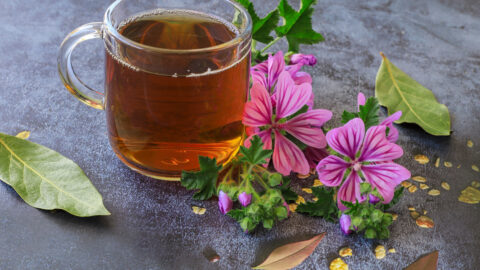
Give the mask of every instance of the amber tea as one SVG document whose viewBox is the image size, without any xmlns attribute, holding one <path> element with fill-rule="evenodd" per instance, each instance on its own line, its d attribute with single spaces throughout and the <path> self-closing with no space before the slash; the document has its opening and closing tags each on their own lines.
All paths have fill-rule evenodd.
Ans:
<svg viewBox="0 0 480 270">
<path fill-rule="evenodd" d="M 121 58 L 107 49 L 106 58 L 105 108 L 111 145 L 118 156 L 132 168 L 155 177 L 166 178 L 178 178 L 182 170 L 198 170 L 198 155 L 214 157 L 221 163 L 225 163 L 233 157 L 242 142 L 244 131 L 241 121 L 243 108 L 247 97 L 249 60 L 249 53 L 239 58 L 238 48 L 234 46 L 226 47 L 222 46 L 238 36 L 236 28 L 222 19 L 197 12 L 178 10 L 147 13 L 127 20 L 117 29 L 121 35 L 153 50 L 160 48 L 170 53 L 167 58 L 158 54 L 123 48 L 119 49 Z M 186 54 L 184 50 L 191 50 L 194 54 Z M 207 52 L 202 52 L 203 48 L 212 48 Z"/>
</svg>

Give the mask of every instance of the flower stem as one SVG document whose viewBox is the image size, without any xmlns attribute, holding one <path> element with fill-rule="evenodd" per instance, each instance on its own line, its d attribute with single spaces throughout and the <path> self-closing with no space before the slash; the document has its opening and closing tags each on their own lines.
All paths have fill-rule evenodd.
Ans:
<svg viewBox="0 0 480 270">
<path fill-rule="evenodd" d="M 269 43 L 262 49 L 261 48 L 260 53 L 262 53 L 266 51 L 268 49 L 278 41 L 282 38 L 281 37 L 277 37 Z"/>
</svg>

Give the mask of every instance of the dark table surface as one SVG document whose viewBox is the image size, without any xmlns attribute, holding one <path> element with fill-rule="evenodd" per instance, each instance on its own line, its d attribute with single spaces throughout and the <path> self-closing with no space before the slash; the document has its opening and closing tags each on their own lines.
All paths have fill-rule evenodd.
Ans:
<svg viewBox="0 0 480 270">
<path fill-rule="evenodd" d="M 480 269 L 480 205 L 468 205 L 457 201 L 458 194 L 473 180 L 480 180 L 480 173 L 470 170 L 471 164 L 480 164 L 480 3 L 475 0 L 431 0 L 319 1 L 313 19 L 315 27 L 327 40 L 319 45 L 302 47 L 302 52 L 315 54 L 318 58 L 317 66 L 309 70 L 314 75 L 315 107 L 331 109 L 335 114 L 329 126 L 339 124 L 341 111 L 355 107 L 357 91 L 362 91 L 368 96 L 374 95 L 375 76 L 381 61 L 378 51 L 383 51 L 395 64 L 434 92 L 438 99 L 450 108 L 453 132 L 450 137 L 436 137 L 428 135 L 414 125 L 400 125 L 400 144 L 405 148 L 405 155 L 398 162 L 409 168 L 413 174 L 426 176 L 430 185 L 443 191 L 439 197 L 430 197 L 422 189 L 413 194 L 407 193 L 393 211 L 399 214 L 398 220 L 394 222 L 390 239 L 383 241 L 368 241 L 356 236 L 344 237 L 336 224 L 298 214 L 278 224 L 271 231 L 260 229 L 249 235 L 244 234 L 233 220 L 220 214 L 215 200 L 198 202 L 191 199 L 192 193 L 185 190 L 178 184 L 150 179 L 128 169 L 114 155 L 107 141 L 104 112 L 90 108 L 79 102 L 64 89 L 57 74 L 56 61 L 58 47 L 65 35 L 79 25 L 93 21 L 100 21 L 109 1 L 43 0 L 0 0 L 0 131 L 11 135 L 24 130 L 32 131 L 30 140 L 54 149 L 77 162 L 101 193 L 112 215 L 107 217 L 78 218 L 61 211 L 44 211 L 29 207 L 8 185 L 0 184 L 0 269 L 246 269 L 260 262 L 278 245 L 292 241 L 305 239 L 317 233 L 327 232 L 326 237 L 299 269 L 326 269 L 340 247 L 350 246 L 355 255 L 344 260 L 354 269 L 402 269 L 423 254 L 436 250 L 440 250 L 439 269 Z M 74 64 L 87 83 L 102 89 L 103 74 L 102 42 L 97 40 L 83 43 L 74 54 Z M 420 229 L 409 215 L 408 206 L 426 210 L 437 226 L 433 229 Z M 454 168 L 435 168 L 432 163 L 420 165 L 413 160 L 414 154 L 426 154 L 432 160 L 438 158 L 453 162 Z M 397 250 L 381 261 L 375 258 L 373 251 L 378 243 Z M 207 207 L 207 213 L 202 216 L 193 215 L 191 205 Z M 221 258 L 217 263 L 210 263 L 204 255 L 217 252 Z M 312 184 L 311 180 L 295 180 L 295 189 Z M 439 187 L 442 181 L 450 182 L 451 190 L 445 191 Z M 260 5 L 264 12 L 277 1 L 269 1 Z M 468 138 L 475 142 L 474 148 L 466 148 Z M 281 43 L 277 49 L 286 47 Z"/>
</svg>

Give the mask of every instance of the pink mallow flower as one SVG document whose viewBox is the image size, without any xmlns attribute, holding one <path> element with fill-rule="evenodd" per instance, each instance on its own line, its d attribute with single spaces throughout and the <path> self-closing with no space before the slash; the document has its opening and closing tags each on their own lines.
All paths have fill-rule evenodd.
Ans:
<svg viewBox="0 0 480 270">
<path fill-rule="evenodd" d="M 399 134 L 398 130 L 393 126 L 394 121 L 397 121 L 402 115 L 402 111 L 397 111 L 383 120 L 380 124 L 381 125 L 387 126 L 389 128 L 389 132 L 387 138 L 389 141 L 394 143 L 398 140 Z M 365 105 L 366 99 L 363 93 L 360 92 L 357 97 L 358 111 L 360 105 Z"/>
<path fill-rule="evenodd" d="M 393 160 L 403 156 L 403 151 L 401 147 L 388 141 L 386 137 L 386 126 L 382 125 L 369 127 L 365 135 L 365 127 L 363 122 L 359 117 L 351 120 L 342 127 L 333 129 L 327 133 L 326 138 L 329 146 L 338 153 L 345 156 L 346 160 L 337 156 L 331 155 L 319 162 L 317 169 L 320 181 L 327 186 L 341 186 L 337 194 L 337 202 L 340 210 L 345 210 L 346 208 L 340 201 L 356 202 L 365 200 L 360 192 L 360 183 L 366 181 L 382 195 L 384 204 L 388 203 L 393 199 L 395 187 L 404 180 L 410 178 L 411 174 L 406 168 L 393 162 Z M 349 172 L 344 181 L 343 180 L 348 168 Z"/>
<path fill-rule="evenodd" d="M 231 210 L 233 205 L 233 202 L 225 192 L 221 191 L 220 190 L 218 197 L 218 203 L 219 209 L 222 214 L 225 214 Z"/>
<path fill-rule="evenodd" d="M 252 196 L 252 194 L 248 194 L 245 192 L 241 192 L 243 193 L 239 194 L 238 199 L 242 206 L 244 207 L 248 206 L 251 202 Z"/>
<path fill-rule="evenodd" d="M 333 116 L 330 111 L 321 109 L 314 109 L 298 115 L 288 120 L 285 119 L 301 109 L 307 103 L 312 91 L 310 84 L 295 85 L 288 72 L 285 71 L 280 74 L 275 87 L 276 103 L 275 112 L 272 104 L 272 100 L 267 90 L 262 84 L 255 81 L 250 91 L 251 97 L 251 101 L 247 102 L 244 108 L 242 124 L 255 128 L 250 130 L 251 134 L 244 144 L 248 147 L 250 144 L 250 140 L 254 135 L 258 135 L 264 144 L 264 149 L 272 149 L 272 141 L 274 137 L 275 144 L 273 155 L 273 163 L 276 170 L 284 175 L 288 175 L 292 170 L 302 174 L 307 174 L 309 171 L 309 164 L 304 154 L 299 147 L 285 136 L 288 133 L 309 146 L 317 148 L 324 148 L 326 145 L 325 135 L 320 127 Z"/>
</svg>

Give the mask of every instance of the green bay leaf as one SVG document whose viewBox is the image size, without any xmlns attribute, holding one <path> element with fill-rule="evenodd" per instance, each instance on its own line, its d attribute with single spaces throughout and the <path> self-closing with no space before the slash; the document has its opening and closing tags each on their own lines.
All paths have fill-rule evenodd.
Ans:
<svg viewBox="0 0 480 270">
<path fill-rule="evenodd" d="M 57 209 L 61 209 L 75 216 L 83 217 L 101 215 L 110 215 L 109 211 L 103 205 L 102 197 L 84 173 L 80 167 L 71 160 L 50 149 L 32 142 L 12 136 L 0 133 L 0 179 L 12 187 L 26 203 L 36 208 L 48 210 Z"/>
<path fill-rule="evenodd" d="M 402 111 L 402 117 L 395 123 L 413 123 L 417 124 L 430 134 L 434 135 L 449 136 L 451 128 L 450 115 L 447 107 L 443 104 L 439 103 L 432 92 L 420 84 L 390 62 L 385 55 L 381 53 L 383 60 L 377 74 L 375 88 L 375 94 L 381 105 L 387 107 L 389 115 L 397 111 Z"/>
</svg>

